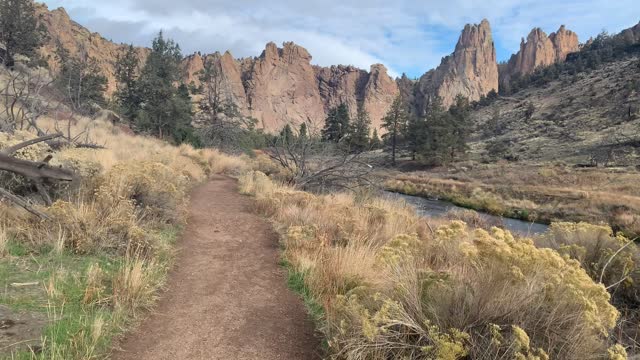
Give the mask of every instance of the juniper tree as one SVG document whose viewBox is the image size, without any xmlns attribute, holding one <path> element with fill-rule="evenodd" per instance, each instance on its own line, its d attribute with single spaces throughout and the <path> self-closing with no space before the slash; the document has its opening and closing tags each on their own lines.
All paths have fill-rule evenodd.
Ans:
<svg viewBox="0 0 640 360">
<path fill-rule="evenodd" d="M 0 49 L 0 55 L 3 55 L 1 60 L 4 66 L 9 66 L 13 65 L 15 54 L 21 54 L 32 58 L 37 55 L 36 51 L 41 45 L 46 36 L 46 30 L 38 21 L 35 12 L 34 2 L 30 0 L 0 0 L 0 43 L 4 45 L 4 55 Z"/>
</svg>

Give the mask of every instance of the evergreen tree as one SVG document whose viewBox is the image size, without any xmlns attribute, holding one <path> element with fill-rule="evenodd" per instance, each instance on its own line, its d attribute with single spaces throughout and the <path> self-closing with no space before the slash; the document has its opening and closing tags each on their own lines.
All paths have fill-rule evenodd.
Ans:
<svg viewBox="0 0 640 360">
<path fill-rule="evenodd" d="M 136 124 L 142 130 L 147 131 L 161 138 L 171 136 L 175 141 L 180 142 L 188 140 L 193 131 L 191 125 L 192 115 L 192 106 L 188 88 L 184 84 L 177 88 L 173 85 L 180 81 L 180 64 L 182 57 L 179 46 L 172 40 L 164 38 L 161 31 L 153 42 L 151 51 L 141 72 L 139 79 L 139 85 L 141 100 L 141 109 L 136 118 Z"/>
<path fill-rule="evenodd" d="M 470 104 L 467 98 L 461 95 L 457 95 L 454 103 L 449 109 L 449 113 L 451 116 L 451 135 L 453 139 L 449 149 L 450 157 L 452 159 L 466 152 L 468 148 L 467 143 L 471 128 L 470 117 L 470 110 L 471 112 Z"/>
<path fill-rule="evenodd" d="M 405 129 L 407 125 L 408 117 L 407 110 L 402 98 L 399 94 L 394 100 L 389 110 L 383 119 L 382 127 L 384 127 L 388 132 L 385 136 L 389 139 L 389 143 L 391 148 L 392 165 L 396 165 L 396 155 L 397 149 L 400 144 L 402 134 L 406 131 Z"/>
<path fill-rule="evenodd" d="M 4 53 L 0 48 L 0 54 L 2 62 L 5 66 L 12 66 L 14 62 L 14 58 L 16 54 L 21 54 L 32 58 L 36 56 L 36 51 L 43 41 L 46 35 L 46 30 L 42 25 L 38 25 L 38 20 L 35 14 L 34 2 L 31 0 L 0 0 L 0 42 L 5 46 Z"/>
<path fill-rule="evenodd" d="M 470 110 L 470 106 L 468 100 L 461 96 L 457 96 L 454 104 L 450 107 L 448 111 L 445 111 L 439 98 L 436 98 L 429 104 L 424 122 L 424 129 L 421 135 L 424 141 L 419 152 L 421 159 L 426 162 L 434 164 L 445 164 L 454 160 L 467 151 L 467 140 L 470 128 L 470 122 L 469 118 Z"/>
<path fill-rule="evenodd" d="M 309 135 L 308 134 L 307 126 L 306 122 L 302 122 L 300 125 L 298 132 L 298 136 L 302 143 L 303 141 L 307 139 Z"/>
<path fill-rule="evenodd" d="M 338 143 L 348 135 L 350 131 L 350 119 L 347 105 L 343 103 L 336 107 L 330 109 L 327 119 L 325 121 L 325 126 L 322 131 L 322 136 L 323 140 Z"/>
<path fill-rule="evenodd" d="M 427 131 L 424 117 L 420 117 L 413 115 L 409 117 L 403 138 L 404 137 L 408 149 L 411 154 L 412 160 L 416 160 L 417 155 L 424 145 L 426 141 L 426 135 Z"/>
<path fill-rule="evenodd" d="M 295 136 L 290 125 L 291 124 L 286 124 L 281 131 L 279 135 L 279 136 L 281 140 L 284 144 L 291 144 L 295 142 Z"/>
<path fill-rule="evenodd" d="M 201 147 L 201 142 L 197 137 L 191 124 L 193 117 L 193 110 L 192 101 L 189 89 L 185 83 L 179 85 L 173 97 L 170 102 L 171 107 L 169 115 L 173 118 L 173 127 L 171 132 L 171 136 L 176 143 L 189 143 L 197 147 Z"/>
<path fill-rule="evenodd" d="M 374 128 L 373 133 L 370 139 L 370 143 L 369 147 L 373 150 L 376 150 L 381 148 L 382 147 L 382 143 L 378 135 L 378 132 L 376 128 Z"/>
<path fill-rule="evenodd" d="M 370 133 L 370 127 L 371 123 L 368 112 L 363 108 L 365 107 L 359 104 L 356 118 L 353 123 L 350 133 L 349 140 L 350 145 L 353 151 L 360 152 L 365 150 L 369 147 L 370 143 L 369 135 Z"/>
<path fill-rule="evenodd" d="M 63 94 L 73 110 L 83 114 L 89 114 L 95 105 L 104 106 L 106 102 L 104 95 L 107 85 L 107 78 L 103 75 L 96 61 L 88 56 L 85 52 L 81 51 L 78 57 L 70 56 L 69 52 L 58 42 L 56 52 L 56 57 L 60 65 L 60 70 L 57 75 L 55 81 L 55 85 Z"/>
<path fill-rule="evenodd" d="M 438 164 L 445 162 L 445 158 L 449 154 L 448 150 L 453 140 L 452 136 L 451 119 L 450 114 L 444 110 L 441 99 L 437 96 L 429 104 L 427 108 L 424 130 L 425 141 L 421 148 L 419 155 L 422 161 L 427 163 Z"/>
<path fill-rule="evenodd" d="M 117 54 L 115 66 L 115 75 L 118 85 L 115 97 L 121 112 L 126 118 L 132 121 L 135 120 L 135 117 L 140 109 L 141 98 L 138 86 L 138 78 L 140 62 L 136 49 L 131 44 L 123 54 Z"/>
</svg>

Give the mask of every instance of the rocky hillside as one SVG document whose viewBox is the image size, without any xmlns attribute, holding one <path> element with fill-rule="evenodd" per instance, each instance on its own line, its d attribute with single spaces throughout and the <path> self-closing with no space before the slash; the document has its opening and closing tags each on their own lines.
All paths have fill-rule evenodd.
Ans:
<svg viewBox="0 0 640 360">
<path fill-rule="evenodd" d="M 46 5 L 36 3 L 36 12 L 42 23 L 47 29 L 49 35 L 47 40 L 41 51 L 42 56 L 47 60 L 50 68 L 55 70 L 57 67 L 55 56 L 55 52 L 59 44 L 69 51 L 70 55 L 79 57 L 86 56 L 95 59 L 103 73 L 108 78 L 107 91 L 111 95 L 116 89 L 116 82 L 114 74 L 114 63 L 117 56 L 125 51 L 128 45 L 122 44 L 117 44 L 104 38 L 99 33 L 94 33 L 72 20 L 67 13 L 64 8 L 49 10 Z M 138 47 L 137 49 L 141 60 L 145 59 L 150 50 L 146 48 Z"/>
<path fill-rule="evenodd" d="M 575 34 L 563 28 L 547 37 L 539 28 L 534 30 L 500 75 L 490 25 L 486 19 L 479 24 L 465 26 L 452 54 L 444 58 L 437 68 L 429 71 L 416 82 L 406 78 L 392 79 L 383 65 L 374 63 L 368 71 L 350 66 L 319 67 L 311 64 L 312 57 L 306 49 L 288 41 L 281 48 L 270 42 L 260 56 L 236 59 L 229 52 L 204 55 L 198 53 L 185 57 L 183 64 L 185 82 L 199 84 L 197 72 L 203 69 L 205 61 L 213 61 L 221 68 L 223 96 L 236 104 L 243 114 L 255 117 L 263 128 L 271 132 L 279 131 L 287 122 L 294 125 L 305 122 L 316 128 L 321 128 L 329 108 L 345 102 L 354 116 L 360 104 L 368 111 L 374 127 L 379 129 L 384 115 L 399 92 L 421 114 L 429 100 L 437 96 L 441 97 L 445 106 L 451 104 L 458 93 L 474 101 L 494 90 L 499 91 L 499 79 L 518 73 L 528 73 L 537 67 L 564 60 L 568 52 L 577 50 L 578 42 Z M 64 9 L 48 10 L 45 5 L 37 5 L 38 12 L 50 35 L 42 52 L 52 69 L 56 68 L 54 52 L 58 43 L 77 56 L 88 56 L 94 58 L 108 79 L 108 93 L 112 94 L 117 89 L 114 74 L 114 63 L 117 55 L 123 52 L 127 45 L 114 43 L 72 21 Z M 139 47 L 138 52 L 142 62 L 146 57 L 150 49 Z"/>
<path fill-rule="evenodd" d="M 640 55 L 623 57 L 617 61 L 604 64 L 594 71 L 572 74 L 562 74 L 558 79 L 542 85 L 534 85 L 511 96 L 500 97 L 491 105 L 480 108 L 471 115 L 476 125 L 472 143 L 472 156 L 476 158 L 502 158 L 545 161 L 560 160 L 583 164 L 602 165 L 636 165 L 640 158 Z"/>
</svg>

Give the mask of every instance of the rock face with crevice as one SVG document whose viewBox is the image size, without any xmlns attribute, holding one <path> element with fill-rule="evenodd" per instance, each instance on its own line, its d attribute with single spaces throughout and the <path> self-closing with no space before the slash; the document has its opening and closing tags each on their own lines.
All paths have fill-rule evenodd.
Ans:
<svg viewBox="0 0 640 360">
<path fill-rule="evenodd" d="M 579 50 L 579 43 L 577 35 L 574 32 L 567 30 L 563 24 L 557 32 L 552 33 L 548 36 L 539 28 L 532 29 L 526 40 L 523 38 L 520 45 L 520 50 L 510 58 L 509 62 L 501 70 L 501 84 L 506 84 L 514 75 L 525 75 L 533 73 L 538 68 L 548 66 L 557 63 L 565 61 L 568 54 Z"/>
<path fill-rule="evenodd" d="M 453 53 L 442 59 L 441 64 L 435 69 L 428 72 L 420 78 L 417 85 L 416 106 L 418 112 L 424 112 L 427 104 L 436 96 L 440 97 L 444 106 L 448 107 L 453 103 L 457 95 L 462 95 L 472 101 L 478 100 L 492 90 L 498 91 L 498 69 L 495 49 L 489 22 L 485 19 L 479 24 L 467 24 L 461 34 Z"/>
<path fill-rule="evenodd" d="M 221 69 L 224 99 L 235 103 L 243 114 L 256 118 L 262 128 L 272 132 L 280 130 L 285 124 L 298 125 L 304 121 L 314 130 L 320 131 L 329 109 L 342 103 L 347 104 L 353 117 L 355 116 L 358 106 L 362 106 L 369 112 L 373 127 L 379 128 L 383 117 L 398 92 L 397 84 L 387 73 L 387 69 L 381 64 L 372 65 L 369 72 L 352 66 L 339 66 L 323 67 L 311 65 L 311 56 L 305 48 L 287 41 L 280 49 L 273 43 L 269 43 L 259 57 L 253 58 L 234 59 L 229 52 L 221 56 L 217 53 L 212 55 L 195 54 L 187 57 L 184 66 L 187 80 L 199 84 L 196 74 L 203 69 L 205 61 L 213 61 Z"/>
</svg>

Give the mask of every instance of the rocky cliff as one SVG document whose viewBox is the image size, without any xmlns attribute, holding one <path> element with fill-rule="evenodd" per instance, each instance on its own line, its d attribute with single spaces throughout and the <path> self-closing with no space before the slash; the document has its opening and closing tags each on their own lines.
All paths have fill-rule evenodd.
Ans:
<svg viewBox="0 0 640 360">
<path fill-rule="evenodd" d="M 525 75 L 532 73 L 535 69 L 556 63 L 565 61 L 568 54 L 579 50 L 579 43 L 577 35 L 574 32 L 567 30 L 563 24 L 556 33 L 552 33 L 548 36 L 539 28 L 532 29 L 526 40 L 522 39 L 519 52 L 513 55 L 505 66 L 501 68 L 501 84 L 508 82 L 514 75 L 519 74 Z"/>
<path fill-rule="evenodd" d="M 128 45 L 115 43 L 103 38 L 100 34 L 92 32 L 72 20 L 63 8 L 49 10 L 45 4 L 36 3 L 36 13 L 42 23 L 46 28 L 49 36 L 41 50 L 41 54 L 47 61 L 50 68 L 54 70 L 58 68 L 55 58 L 56 49 L 59 44 L 69 51 L 70 55 L 78 57 L 85 56 L 95 59 L 99 67 L 108 80 L 107 93 L 112 94 L 116 89 L 116 82 L 114 74 L 114 63 L 117 56 L 127 50 Z M 148 55 L 149 49 L 138 47 L 137 49 L 141 62 Z"/>
<path fill-rule="evenodd" d="M 207 55 L 194 54 L 185 59 L 186 80 L 199 84 L 196 73 L 203 69 L 205 59 L 214 62 L 221 69 L 222 79 L 222 92 L 225 99 L 234 102 L 244 114 L 255 117 L 262 127 L 270 131 L 277 131 L 288 123 L 296 126 L 302 122 L 307 122 L 313 129 L 320 130 L 329 109 L 342 103 L 346 103 L 354 117 L 360 104 L 369 112 L 374 127 L 378 128 L 383 117 L 398 91 L 396 83 L 387 73 L 387 69 L 381 64 L 372 65 L 369 72 L 350 66 L 342 66 L 320 67 L 311 65 L 311 56 L 305 48 L 288 41 L 280 49 L 273 43 L 269 43 L 261 55 L 256 58 L 233 59 L 230 53 Z"/>
<path fill-rule="evenodd" d="M 476 100 L 493 90 L 498 91 L 498 69 L 495 49 L 489 22 L 485 18 L 480 24 L 466 25 L 460 36 L 454 51 L 451 55 L 445 57 L 437 68 L 428 72 L 420 78 L 416 86 L 416 107 L 419 112 L 423 111 L 426 104 L 436 95 L 440 97 L 445 107 L 451 105 L 457 95 L 462 95 L 472 101 Z"/>
</svg>

